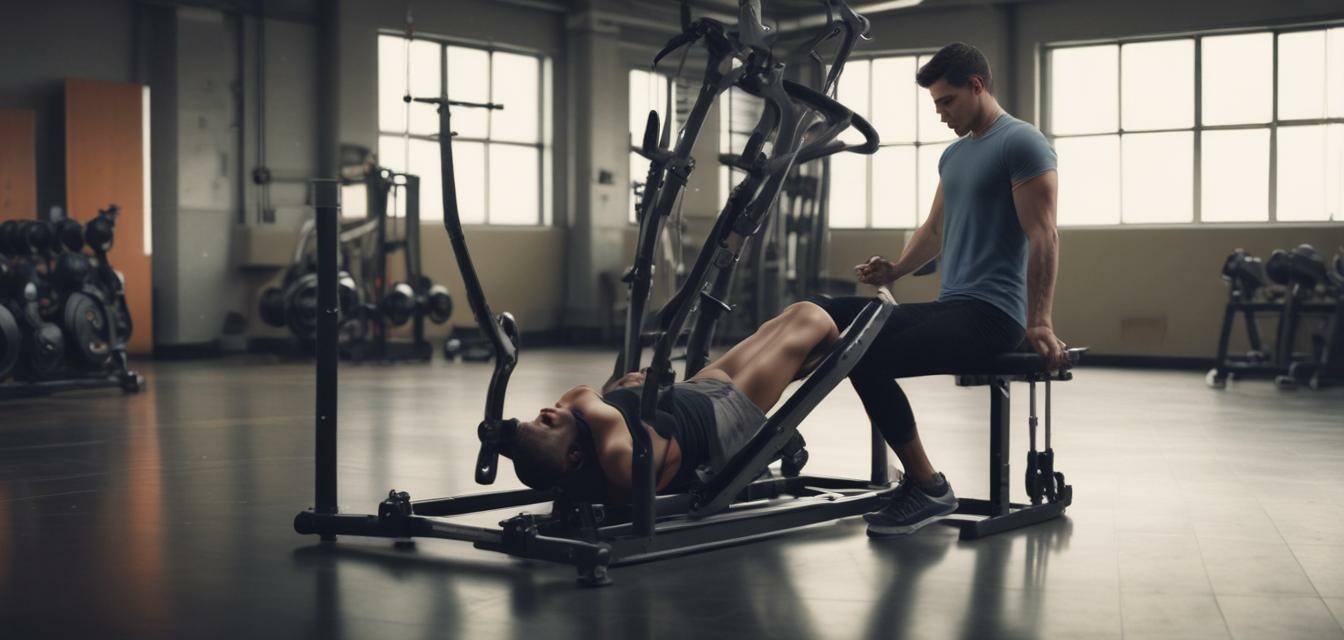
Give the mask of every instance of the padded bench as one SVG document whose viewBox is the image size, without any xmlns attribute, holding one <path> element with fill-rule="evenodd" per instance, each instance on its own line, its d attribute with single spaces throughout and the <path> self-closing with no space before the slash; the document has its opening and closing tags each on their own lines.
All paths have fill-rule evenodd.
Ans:
<svg viewBox="0 0 1344 640">
<path fill-rule="evenodd" d="M 1081 360 L 1087 348 L 1067 349 L 1068 366 L 1056 372 L 1047 371 L 1044 358 L 1031 349 L 1001 354 L 978 370 L 955 373 L 957 386 L 988 386 L 990 391 L 990 491 L 988 500 L 961 498 L 957 514 L 977 518 L 964 521 L 961 527 L 961 539 L 970 540 L 1048 520 L 1062 515 L 1071 502 L 1072 488 L 1064 482 L 1063 474 L 1055 471 L 1051 441 L 1051 383 L 1072 380 L 1071 367 Z M 1028 382 L 1030 391 L 1030 450 L 1027 457 L 1027 492 L 1030 504 L 1010 502 L 1010 424 L 1011 410 L 1009 386 L 1011 382 Z M 1037 413 L 1036 408 L 1036 383 L 1044 383 L 1045 450 L 1036 450 Z"/>
</svg>

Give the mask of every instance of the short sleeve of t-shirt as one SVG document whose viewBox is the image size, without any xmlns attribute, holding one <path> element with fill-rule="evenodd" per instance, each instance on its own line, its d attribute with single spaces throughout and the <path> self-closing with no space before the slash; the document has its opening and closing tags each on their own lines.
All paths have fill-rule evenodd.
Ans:
<svg viewBox="0 0 1344 640">
<path fill-rule="evenodd" d="M 1030 126 L 1021 126 L 1016 128 L 1005 142 L 1004 152 L 1012 183 L 1015 185 L 1057 168 L 1057 157 L 1055 151 L 1041 132 Z"/>
</svg>

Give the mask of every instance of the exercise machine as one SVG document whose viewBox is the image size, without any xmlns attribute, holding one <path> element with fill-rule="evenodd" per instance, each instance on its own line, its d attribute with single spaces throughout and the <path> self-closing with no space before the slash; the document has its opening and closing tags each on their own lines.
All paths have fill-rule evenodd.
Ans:
<svg viewBox="0 0 1344 640">
<path fill-rule="evenodd" d="M 699 483 L 687 493 L 655 495 L 647 430 L 632 425 L 634 489 L 630 505 L 585 502 L 558 491 L 517 490 L 420 501 L 393 489 L 372 515 L 338 513 L 336 489 L 336 315 L 337 307 L 336 230 L 338 192 L 334 182 L 316 183 L 319 278 L 316 505 L 295 516 L 295 530 L 330 541 L 339 535 L 377 536 L 404 542 L 417 536 L 470 541 L 478 548 L 574 565 L 583 585 L 608 584 L 610 566 L 664 557 L 736 543 L 876 509 L 894 489 L 884 442 L 874 430 L 870 476 L 856 479 L 798 475 L 762 478 L 762 472 L 792 440 L 801 420 L 846 376 L 868 348 L 895 305 L 889 296 L 880 295 L 868 304 L 802 384 L 718 474 L 699 476 Z M 1068 380 L 1067 372 L 1049 373 L 1039 355 L 1006 354 L 965 375 L 965 384 L 984 384 L 991 388 L 991 497 L 986 502 L 967 501 L 962 515 L 975 517 L 961 529 L 963 538 L 971 539 L 1056 517 L 1071 503 L 1072 492 L 1054 466 L 1050 439 L 1049 382 Z M 735 192 L 684 285 L 658 315 L 659 335 L 640 410 L 646 420 L 670 374 L 668 352 L 697 292 L 712 297 L 709 265 L 727 266 L 744 239 L 756 232 L 795 157 L 856 150 L 822 140 L 816 148 L 802 145 L 786 127 L 770 158 L 779 161 L 749 175 Z M 474 318 L 497 352 L 483 418 L 477 431 L 481 444 L 474 473 L 479 484 L 491 484 L 495 480 L 499 453 L 518 421 L 502 417 L 503 396 L 518 356 L 517 325 L 510 313 L 492 314 L 467 250 L 456 205 L 450 135 L 440 135 L 445 205 L 445 225 L 461 268 Z M 1027 481 L 1031 504 L 1012 504 L 1008 497 L 1008 384 L 1014 381 L 1029 381 L 1033 388 L 1032 440 Z M 453 516 L 551 502 L 549 513 L 520 514 L 494 527 L 471 526 L 451 521 Z M 752 53 L 760 52 L 759 4 L 742 0 L 739 27 L 734 36 Z M 848 110 L 819 94 L 799 92 L 802 100 L 821 109 L 838 133 L 853 123 Z M 1035 451 L 1035 383 L 1046 383 L 1046 450 Z M 444 97 L 415 99 L 438 105 L 441 132 L 450 132 L 450 107 L 490 108 L 494 105 L 454 102 Z M 781 104 L 797 97 L 781 83 L 759 85 Z M 780 110 L 774 122 L 790 123 L 792 112 Z M 1076 349 L 1068 352 L 1072 363 L 1082 354 Z"/>
</svg>

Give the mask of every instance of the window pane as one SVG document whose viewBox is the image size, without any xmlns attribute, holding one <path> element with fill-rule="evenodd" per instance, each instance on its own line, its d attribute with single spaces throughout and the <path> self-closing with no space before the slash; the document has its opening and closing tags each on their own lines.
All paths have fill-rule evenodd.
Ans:
<svg viewBox="0 0 1344 640">
<path fill-rule="evenodd" d="M 420 180 L 420 191 L 419 195 L 420 217 L 422 221 L 441 221 L 443 217 L 442 182 L 439 144 L 435 141 L 411 139 L 408 146 L 409 166 L 408 173 L 419 176 Z"/>
<path fill-rule="evenodd" d="M 1193 132 L 1173 132 L 1127 135 L 1122 138 L 1122 200 L 1123 206 L 1122 221 L 1126 223 L 1180 223 L 1193 221 Z"/>
<path fill-rule="evenodd" d="M 830 157 L 830 189 L 828 205 L 828 215 L 831 228 L 862 228 L 866 226 L 867 216 L 867 156 L 850 153 L 841 153 Z"/>
<path fill-rule="evenodd" d="M 1053 134 L 1097 133 L 1115 131 L 1118 124 L 1118 45 L 1067 48 L 1052 50 L 1050 58 L 1050 129 Z"/>
<path fill-rule="evenodd" d="M 1203 132 L 1201 140 L 1201 220 L 1209 222 L 1227 222 L 1268 221 L 1269 149 L 1269 129 Z"/>
<path fill-rule="evenodd" d="M 1327 197 L 1327 202 L 1333 221 L 1344 221 L 1344 124 L 1329 125 L 1327 152 L 1327 159 L 1325 169 Z"/>
<path fill-rule="evenodd" d="M 440 60 L 441 44 L 420 40 L 410 42 L 410 94 L 416 97 L 436 97 L 441 95 L 441 71 Z M 413 134 L 429 135 L 438 133 L 438 117 L 436 108 L 432 105 L 421 103 L 412 103 L 409 107 L 409 132 Z"/>
<path fill-rule="evenodd" d="M 1330 117 L 1344 117 L 1344 27 L 1329 30 L 1327 37 L 1327 49 L 1326 78 L 1328 112 Z"/>
<path fill-rule="evenodd" d="M 1269 32 L 1253 34 L 1209 37 L 1202 38 L 1202 122 L 1206 125 L 1213 125 L 1268 122 L 1272 115 L 1272 36 Z"/>
<path fill-rule="evenodd" d="M 871 85 L 870 72 L 871 62 L 866 60 L 850 62 L 846 64 L 838 85 L 837 94 L 838 101 L 858 115 L 868 118 Z M 847 144 L 862 144 L 864 140 L 863 136 L 851 126 L 838 139 Z"/>
<path fill-rule="evenodd" d="M 407 165 L 407 148 L 405 139 L 401 136 L 379 136 L 379 147 L 377 160 L 380 166 L 395 172 L 405 172 Z M 389 200 L 388 207 L 389 214 L 396 217 L 404 216 L 404 198 L 400 198 L 394 203 Z"/>
<path fill-rule="evenodd" d="M 1174 40 L 1161 42 L 1128 44 L 1121 47 L 1122 65 L 1122 127 L 1131 130 L 1192 127 L 1194 123 L 1194 40 Z"/>
<path fill-rule="evenodd" d="M 919 88 L 915 81 L 915 56 L 877 59 L 873 63 L 873 118 L 871 122 L 879 133 L 883 143 L 898 142 L 913 142 L 916 138 L 916 117 L 917 101 L 920 97 Z"/>
<path fill-rule="evenodd" d="M 1059 173 L 1058 225 L 1076 225 L 1118 224 L 1120 220 L 1119 201 L 1119 137 L 1114 135 L 1080 138 L 1061 138 L 1054 141 L 1058 157 Z"/>
<path fill-rule="evenodd" d="M 934 142 L 949 141 L 956 138 L 955 132 L 942 123 L 940 117 L 937 113 L 931 95 L 927 89 L 919 88 L 916 84 L 917 100 L 918 139 L 922 142 Z M 919 67 L 927 63 L 932 56 L 921 56 L 916 60 Z"/>
<path fill-rule="evenodd" d="M 1280 127 L 1277 134 L 1277 219 L 1281 221 L 1321 221 L 1330 219 L 1329 203 L 1333 199 L 1328 192 L 1333 187 L 1337 192 L 1338 174 L 1327 177 L 1332 154 L 1338 158 L 1338 152 L 1331 154 L 1327 126 L 1323 125 Z"/>
<path fill-rule="evenodd" d="M 940 181 L 938 166 L 942 154 L 951 143 L 931 145 L 923 145 L 918 148 L 918 167 L 917 188 L 918 192 L 917 219 L 918 224 L 922 224 L 927 218 Z"/>
<path fill-rule="evenodd" d="M 888 228 L 913 228 L 916 224 L 917 217 L 915 208 L 917 204 L 916 181 L 916 152 L 913 146 L 882 147 L 873 157 L 873 194 L 872 199 L 873 227 Z"/>
<path fill-rule="evenodd" d="M 641 146 L 650 110 L 656 110 L 659 115 L 659 136 L 664 126 L 663 120 L 667 117 L 667 93 L 668 81 L 666 77 L 641 70 L 631 70 L 629 74 L 629 129 L 631 146 Z"/>
<path fill-rule="evenodd" d="M 537 225 L 540 220 L 539 178 L 539 150 L 533 147 L 498 144 L 492 144 L 489 151 L 490 175 L 489 223 L 493 224 L 510 225 Z"/>
<path fill-rule="evenodd" d="M 1278 79 L 1279 94 L 1278 115 L 1280 120 L 1326 117 L 1326 32 L 1321 30 L 1280 34 L 1279 38 Z"/>
<path fill-rule="evenodd" d="M 634 189 L 635 182 L 641 185 L 646 183 L 650 161 L 631 151 L 629 155 L 629 170 L 630 188 L 627 193 L 629 198 L 628 219 L 629 223 L 637 223 L 636 211 L 639 200 L 636 196 Z"/>
<path fill-rule="evenodd" d="M 491 139 L 533 143 L 539 142 L 540 74 L 539 59 L 532 56 L 509 53 L 497 52 L 493 54 L 492 78 L 493 86 L 492 101 L 504 105 L 504 110 L 491 111 Z M 535 224 L 538 218 L 534 218 L 527 224 Z"/>
<path fill-rule="evenodd" d="M 454 182 L 461 221 L 465 224 L 482 224 L 486 222 L 485 207 L 485 143 L 454 141 L 453 146 L 454 164 Z"/>
<path fill-rule="evenodd" d="M 484 103 L 490 101 L 489 88 L 489 55 L 486 51 L 463 47 L 449 46 L 447 52 L 447 77 L 449 97 L 454 100 Z M 488 113 L 484 109 L 459 107 L 452 111 L 453 130 L 463 137 L 474 138 L 485 138 L 487 134 Z"/>
<path fill-rule="evenodd" d="M 379 131 L 397 132 L 405 130 L 407 106 L 403 100 L 406 89 L 406 39 L 393 36 L 378 36 L 378 105 Z"/>
</svg>

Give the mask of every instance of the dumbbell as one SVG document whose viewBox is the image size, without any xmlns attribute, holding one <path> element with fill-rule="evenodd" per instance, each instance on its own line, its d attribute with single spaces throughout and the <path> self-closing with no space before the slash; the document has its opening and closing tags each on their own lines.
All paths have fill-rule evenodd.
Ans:
<svg viewBox="0 0 1344 640">
<path fill-rule="evenodd" d="M 287 325 L 295 336 L 306 341 L 310 339 L 316 334 L 318 311 L 318 276 L 315 272 L 301 276 L 280 292 L 281 325 Z M 338 274 L 338 303 L 340 314 L 346 317 L 353 317 L 361 305 L 360 294 L 356 283 L 350 273 L 342 272 Z M 272 287 L 262 294 L 262 314 L 265 321 L 272 324 L 275 320 L 276 288 Z"/>
<path fill-rule="evenodd" d="M 1265 263 L 1265 270 L 1268 277 L 1277 284 L 1285 286 L 1291 285 L 1292 277 L 1292 259 L 1290 254 L 1286 251 L 1282 249 L 1275 249 Z"/>
<path fill-rule="evenodd" d="M 21 222 L 19 228 L 19 238 L 28 255 L 46 256 L 56 248 L 57 242 L 54 227 L 48 221 L 31 220 Z"/>
<path fill-rule="evenodd" d="M 1302 244 L 1295 248 L 1290 255 L 1290 263 L 1293 279 L 1305 287 L 1313 288 L 1328 281 L 1327 268 L 1323 257 L 1310 244 Z"/>
<path fill-rule="evenodd" d="M 54 224 L 54 229 L 55 235 L 59 243 L 58 247 L 62 247 L 69 252 L 78 252 L 83 249 L 85 242 L 83 228 L 81 224 L 76 220 L 69 218 L 64 218 Z"/>
<path fill-rule="evenodd" d="M 447 288 L 442 285 L 434 284 L 429 287 L 426 297 L 426 306 L 429 319 L 436 324 L 444 324 L 450 319 L 453 309 L 453 301 Z"/>
<path fill-rule="evenodd" d="M 109 252 L 113 243 L 116 217 L 119 213 L 119 207 L 113 203 L 108 209 L 100 210 L 98 216 L 88 222 L 84 230 L 84 238 L 88 246 L 101 253 Z"/>
<path fill-rule="evenodd" d="M 402 326 L 411 319 L 416 312 L 417 304 L 415 292 L 411 286 L 404 282 L 397 282 L 389 287 L 380 303 L 380 310 L 383 316 L 391 323 L 396 326 Z"/>
<path fill-rule="evenodd" d="M 51 274 L 51 285 L 61 292 L 67 293 L 79 290 L 84 286 L 94 268 L 90 261 L 91 257 L 79 252 L 63 252 L 57 258 Z"/>
<path fill-rule="evenodd" d="M 18 233 L 19 221 L 13 220 L 7 220 L 0 224 L 0 254 L 12 257 L 17 257 L 26 253 L 25 249 Z"/>
</svg>

